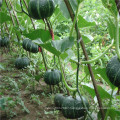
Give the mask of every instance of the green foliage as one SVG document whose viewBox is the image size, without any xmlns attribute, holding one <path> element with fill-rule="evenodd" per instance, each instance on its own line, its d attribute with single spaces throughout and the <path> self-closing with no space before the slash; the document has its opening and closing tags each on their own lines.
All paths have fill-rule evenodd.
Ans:
<svg viewBox="0 0 120 120">
<path fill-rule="evenodd" d="M 118 11 L 116 5 L 115 0 L 102 0 L 103 5 L 107 8 L 108 8 L 111 13 L 116 17 L 117 17 Z"/>
<path fill-rule="evenodd" d="M 1 12 L 0 13 L 0 23 L 2 24 L 8 21 L 11 21 L 11 17 L 6 14 L 7 13 Z M 2 19 L 1 20 L 1 18 L 2 18 Z"/>
<path fill-rule="evenodd" d="M 4 0 L 0 12 L 1 36 L 4 36 L 6 31 L 6 25 L 3 23 L 6 23 L 9 31 L 10 41 L 10 48 L 11 56 L 10 58 L 15 58 L 22 53 L 30 57 L 31 63 L 27 70 L 20 70 L 17 77 L 16 76 L 17 81 L 14 79 L 9 77 L 3 80 L 0 84 L 1 94 L 6 95 L 6 90 L 10 95 L 14 95 L 16 98 L 10 98 L 5 101 L 0 99 L 0 108 L 4 107 L 7 111 L 11 110 L 11 117 L 18 114 L 12 111 L 19 105 L 21 106 L 21 110 L 28 113 L 30 112 L 27 108 L 24 103 L 24 99 L 21 95 L 20 91 L 22 87 L 25 87 L 25 93 L 29 92 L 31 94 L 29 99 L 31 103 L 38 105 L 42 105 L 40 93 L 38 96 L 37 94 L 38 92 L 36 88 L 39 86 L 39 89 L 42 89 L 40 85 L 45 72 L 46 71 L 41 53 L 35 54 L 29 54 L 27 51 L 32 51 L 31 50 L 31 45 L 29 46 L 29 50 L 27 44 L 24 45 L 24 49 L 26 47 L 26 52 L 22 47 L 22 42 L 27 38 L 31 39 L 31 42 L 37 44 L 36 50 L 34 50 L 38 52 L 38 46 L 42 47 L 43 52 L 46 63 L 50 68 L 55 68 L 59 69 L 61 67 L 58 63 L 58 56 L 61 60 L 61 62 L 64 72 L 65 79 L 70 86 L 76 88 L 76 71 L 78 63 L 77 60 L 78 56 L 76 43 L 81 41 L 81 39 L 77 41 L 77 35 L 72 22 L 66 5 L 63 0 L 54 0 L 55 5 L 55 9 L 53 14 L 48 20 L 52 29 L 54 33 L 54 41 L 51 41 L 51 35 L 48 27 L 44 24 L 47 22 L 40 20 L 33 20 L 34 25 L 36 29 L 34 31 L 32 23 L 30 18 L 24 14 L 20 12 L 21 8 L 20 4 L 18 0 L 11 0 L 14 10 L 10 8 L 10 4 L 8 9 Z M 114 17 L 116 18 L 118 11 L 114 0 L 68 0 L 73 10 L 75 15 L 77 8 L 79 7 L 78 11 L 77 22 L 80 29 L 81 36 L 85 45 L 88 55 L 89 59 L 91 60 L 97 57 L 104 52 L 109 44 L 111 44 L 112 39 L 116 39 L 116 27 Z M 115 70 L 111 67 L 112 73 L 108 74 L 113 78 L 108 79 L 106 72 L 106 66 L 108 62 L 116 53 L 114 44 L 109 51 L 101 58 L 97 61 L 94 61 L 91 65 L 94 76 L 97 83 L 97 87 L 101 100 L 102 98 L 103 107 L 107 107 L 105 114 L 109 111 L 108 114 L 108 118 L 114 119 L 119 117 L 119 104 L 120 98 L 115 94 L 110 93 L 107 91 L 115 89 L 115 86 L 111 82 L 114 78 L 114 73 L 120 70 Z M 91 77 L 88 68 L 86 64 L 81 64 L 81 62 L 86 60 L 81 47 L 79 49 L 80 68 L 78 86 L 80 90 L 81 95 L 85 95 L 89 99 L 90 103 L 90 107 L 92 107 L 95 109 L 90 109 L 90 113 L 98 114 L 98 118 L 102 119 L 97 110 L 99 106 L 96 99 L 96 94 L 94 88 L 91 81 Z M 1 59 L 0 69 L 3 73 L 6 70 L 11 71 L 14 67 L 13 59 L 11 61 L 8 65 L 3 63 Z M 44 110 L 45 115 L 54 115 L 53 111 L 49 111 Z M 60 87 L 65 94 L 67 93 L 64 85 L 62 82 L 62 87 L 60 83 Z M 8 49 L 0 47 L 0 54 L 5 52 Z M 12 24 L 11 18 L 9 14 L 10 9 L 15 25 Z M 62 97 L 58 99 L 56 106 L 59 107 L 61 103 L 60 102 Z M 28 11 L 23 1 L 22 0 L 23 7 L 25 11 Z M 73 32 L 72 37 L 69 36 L 71 31 L 72 26 L 73 28 Z M 47 96 L 45 90 L 44 93 L 43 97 Z M 27 6 L 30 0 L 26 0 Z M 23 75 L 21 80 L 19 75 Z M 16 18 L 17 17 L 19 25 L 17 23 Z M 49 8 L 45 9 L 45 13 Z M 116 86 L 120 86 L 118 82 Z M 68 99 L 64 105 L 66 106 Z M 74 115 L 71 111 L 70 115 Z M 74 98 L 69 98 L 74 101 Z M 69 93 L 74 96 L 72 92 Z M 14 11 L 16 15 L 16 17 L 14 15 Z M 59 83 L 60 74 L 58 80 Z M 71 104 L 68 105 L 71 107 Z M 3 103 L 7 103 L 7 105 Z M 58 114 L 58 112 L 54 111 Z M 9 3 L 9 1 L 6 2 Z M 11 68 L 8 67 L 11 66 Z"/>
<path fill-rule="evenodd" d="M 87 27 L 91 26 L 95 26 L 96 25 L 95 22 L 89 22 L 84 19 L 81 15 L 78 15 L 78 24 L 79 28 Z"/>
<path fill-rule="evenodd" d="M 51 37 L 49 31 L 46 31 L 42 29 L 39 29 L 35 30 L 29 33 L 23 35 L 26 37 L 32 40 L 38 39 L 38 38 L 42 40 L 44 42 L 48 41 Z"/>
</svg>

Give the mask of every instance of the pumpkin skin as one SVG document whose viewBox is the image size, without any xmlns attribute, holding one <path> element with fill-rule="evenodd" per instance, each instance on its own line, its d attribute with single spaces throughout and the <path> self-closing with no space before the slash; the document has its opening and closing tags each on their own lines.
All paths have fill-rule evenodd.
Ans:
<svg viewBox="0 0 120 120">
<path fill-rule="evenodd" d="M 106 73 L 111 83 L 117 87 L 120 87 L 120 62 L 117 56 L 115 56 L 112 58 L 111 59 L 108 63 L 106 69 Z"/>
<path fill-rule="evenodd" d="M 39 46 L 34 43 L 29 39 L 25 39 L 24 38 L 23 43 L 22 45 L 24 49 L 28 51 L 33 53 L 37 53 L 39 50 Z"/>
<path fill-rule="evenodd" d="M 30 60 L 26 57 L 20 57 L 18 58 L 17 58 L 15 62 L 15 66 L 17 69 L 21 69 L 26 68 L 29 64 L 30 66 Z"/>
<path fill-rule="evenodd" d="M 28 6 L 28 10 L 29 16 L 35 19 L 43 19 L 49 17 L 53 14 L 55 7 L 53 0 L 30 0 Z"/>
<path fill-rule="evenodd" d="M 63 116 L 69 119 L 76 119 L 84 116 L 86 112 L 86 111 L 79 96 L 76 96 L 76 99 L 71 96 L 67 96 L 69 97 L 64 98 L 62 105 L 62 110 Z M 89 108 L 89 104 L 87 100 L 83 97 L 82 97 L 84 102 L 85 102 L 87 108 Z"/>
<path fill-rule="evenodd" d="M 62 76 L 60 71 L 56 69 L 54 70 L 47 70 L 44 75 L 44 80 L 46 84 L 51 85 L 55 85 L 59 83 L 62 79 Z"/>
<path fill-rule="evenodd" d="M 5 38 L 1 38 L 0 41 L 0 47 L 7 47 L 9 44 L 9 38 L 7 37 L 3 37 Z"/>
<path fill-rule="evenodd" d="M 63 94 L 57 93 L 54 98 L 54 102 L 56 107 L 57 107 L 57 109 L 61 110 L 61 108 L 63 101 L 65 97 L 64 98 Z"/>
</svg>

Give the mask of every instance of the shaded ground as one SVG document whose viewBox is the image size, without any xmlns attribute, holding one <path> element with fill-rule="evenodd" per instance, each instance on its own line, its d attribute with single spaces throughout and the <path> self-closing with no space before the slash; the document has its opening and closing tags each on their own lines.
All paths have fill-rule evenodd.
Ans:
<svg viewBox="0 0 120 120">
<path fill-rule="evenodd" d="M 50 91 L 48 86 L 45 84 L 43 80 L 40 80 L 40 81 L 36 88 L 34 92 L 31 90 L 26 91 L 26 82 L 25 84 L 22 80 L 24 76 L 25 75 L 21 75 L 22 73 L 24 74 L 28 71 L 20 71 L 15 69 L 14 64 L 14 59 L 10 54 L 6 54 L 2 55 L 0 51 L 0 64 L 2 64 L 4 68 L 5 69 L 0 69 L 0 99 L 3 95 L 5 97 L 9 97 L 12 99 L 10 105 L 7 104 L 7 109 L 5 114 L 5 112 L 0 110 L 0 120 L 67 120 L 61 115 L 63 114 L 59 111 L 55 109 L 54 103 L 53 101 L 54 95 L 51 95 L 49 91 Z M 32 94 L 37 96 L 38 95 L 40 99 L 39 100 L 40 103 L 38 105 L 38 100 L 37 102 L 30 98 Z M 24 103 L 25 104 L 21 107 L 20 103 L 19 105 L 17 98 L 18 100 L 20 98 Z M 19 88 L 19 93 L 15 92 L 16 88 L 14 88 L 16 83 Z M 25 107 L 25 108 L 29 110 L 30 113 L 27 113 L 23 107 L 24 105 Z M 14 80 L 14 82 L 10 82 L 12 80 Z M 12 88 L 13 83 L 14 83 L 14 86 Z M 17 96 L 21 95 L 20 96 L 20 97 Z M 8 80 L 9 78 L 9 81 Z"/>
</svg>

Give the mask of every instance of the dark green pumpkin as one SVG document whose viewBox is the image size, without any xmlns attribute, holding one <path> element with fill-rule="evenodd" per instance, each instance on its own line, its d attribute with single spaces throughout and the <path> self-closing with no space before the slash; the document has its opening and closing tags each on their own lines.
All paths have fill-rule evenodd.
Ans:
<svg viewBox="0 0 120 120">
<path fill-rule="evenodd" d="M 108 63 L 106 69 L 106 73 L 111 83 L 117 87 L 120 87 L 120 62 L 117 56 L 115 56 L 112 58 L 111 59 Z"/>
<path fill-rule="evenodd" d="M 29 16 L 35 19 L 43 19 L 49 17 L 53 14 L 55 7 L 53 0 L 30 0 L 28 6 L 28 10 Z"/>
<path fill-rule="evenodd" d="M 2 0 L 0 0 L 0 8 L 2 5 Z"/>
<path fill-rule="evenodd" d="M 69 97 L 65 97 L 62 103 L 62 112 L 64 116 L 65 117 L 69 119 L 76 119 L 84 116 L 86 112 L 86 109 L 85 109 L 81 100 L 79 96 L 78 96 L 75 98 L 71 97 L 73 96 L 67 96 Z M 88 108 L 89 108 L 89 104 L 87 100 L 83 97 L 82 96 L 84 103 L 85 101 L 85 103 L 87 107 Z"/>
<path fill-rule="evenodd" d="M 38 51 L 38 45 L 37 45 L 34 43 L 29 39 L 25 39 L 23 40 L 23 44 L 22 44 L 24 49 L 28 51 L 33 53 L 37 53 Z"/>
<path fill-rule="evenodd" d="M 17 58 L 15 62 L 15 66 L 17 69 L 21 69 L 26 68 L 29 64 L 30 66 L 30 60 L 26 57 L 20 57 L 18 58 Z"/>
<path fill-rule="evenodd" d="M 3 37 L 5 38 L 1 38 L 0 41 L 0 47 L 7 47 L 9 44 L 9 38 L 7 37 Z"/>
<path fill-rule="evenodd" d="M 46 84 L 51 85 L 55 85 L 59 83 L 62 79 L 62 76 L 60 71 L 55 69 L 56 70 L 47 70 L 44 75 L 44 80 Z"/>
<path fill-rule="evenodd" d="M 63 94 L 57 93 L 54 98 L 54 100 L 55 106 L 58 107 L 56 108 L 60 110 L 64 99 L 65 97 L 64 98 Z"/>
</svg>

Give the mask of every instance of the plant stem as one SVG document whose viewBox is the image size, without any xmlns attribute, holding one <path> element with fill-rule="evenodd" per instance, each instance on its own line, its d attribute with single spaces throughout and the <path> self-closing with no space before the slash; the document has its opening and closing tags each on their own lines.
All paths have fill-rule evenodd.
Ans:
<svg viewBox="0 0 120 120">
<path fill-rule="evenodd" d="M 35 28 L 35 26 L 32 18 L 30 17 L 29 17 L 32 23 L 34 30 Z M 27 4 L 25 0 L 23 0 L 26 7 L 28 10 L 28 8 Z"/>
<path fill-rule="evenodd" d="M 9 9 L 9 7 L 7 1 L 5 0 L 6 5 L 8 9 L 12 22 L 13 26 L 15 26 L 15 23 L 11 13 Z M 17 34 L 16 35 L 19 42 L 20 40 Z"/>
<path fill-rule="evenodd" d="M 74 27 L 75 27 L 76 22 L 78 13 L 79 7 L 79 6 L 78 4 L 76 12 L 73 23 L 70 34 L 70 36 L 72 36 Z"/>
<path fill-rule="evenodd" d="M 72 88 L 69 86 L 68 85 L 65 80 L 63 73 L 61 62 L 59 56 L 58 59 L 59 63 L 62 76 L 62 80 L 67 90 L 73 92 L 77 91 L 77 89 L 76 88 Z"/>
<path fill-rule="evenodd" d="M 114 40 L 113 39 L 111 45 L 109 45 L 109 47 L 99 56 L 91 60 L 85 61 L 81 61 L 80 64 L 87 64 L 92 63 L 98 60 L 105 55 L 108 51 L 113 45 L 114 44 Z"/>
<path fill-rule="evenodd" d="M 104 112 L 102 108 L 104 108 L 102 106 L 102 102 L 98 91 L 96 83 L 92 69 L 90 64 L 88 64 L 88 67 L 92 80 L 95 91 L 99 106 L 101 115 L 102 116 L 102 120 L 104 120 Z M 72 21 L 74 20 L 74 15 L 75 17 L 73 9 L 70 4 L 68 0 L 64 0 L 64 1 L 69 12 L 71 17 Z M 85 46 L 81 37 L 81 35 L 79 29 L 78 30 L 79 39 L 81 39 L 80 43 L 82 47 L 86 60 L 89 60 L 85 47 Z M 78 27 L 76 24 L 75 26 L 76 32 Z"/>
<path fill-rule="evenodd" d="M 85 109 L 87 113 L 91 120 L 93 120 L 92 116 L 91 116 L 85 103 L 80 93 L 79 89 L 77 89 L 78 94 L 80 97 L 84 107 L 85 107 Z"/>
<path fill-rule="evenodd" d="M 108 105 L 109 109 L 108 108 L 105 116 L 105 120 L 107 120 L 107 119 L 109 112 L 110 107 L 111 109 L 112 102 L 112 98 L 114 90 L 113 88 L 112 90 L 110 100 Z"/>
<path fill-rule="evenodd" d="M 119 44 L 119 12 L 116 20 L 116 39 L 115 43 L 116 51 L 118 58 L 120 61 L 120 57 Z"/>
<path fill-rule="evenodd" d="M 43 60 L 44 65 L 47 72 L 47 65 L 45 59 L 44 52 L 42 48 L 41 47 L 41 52 Z M 35 31 L 35 28 L 36 30 L 35 25 L 31 17 L 30 18 L 31 22 Z M 28 8 L 27 4 L 25 0 L 23 0 L 24 3 L 27 9 L 28 9 Z M 23 12 L 25 13 L 22 6 L 22 1 L 20 0 L 21 7 Z M 29 16 L 29 15 L 28 14 L 28 16 Z"/>
</svg>

